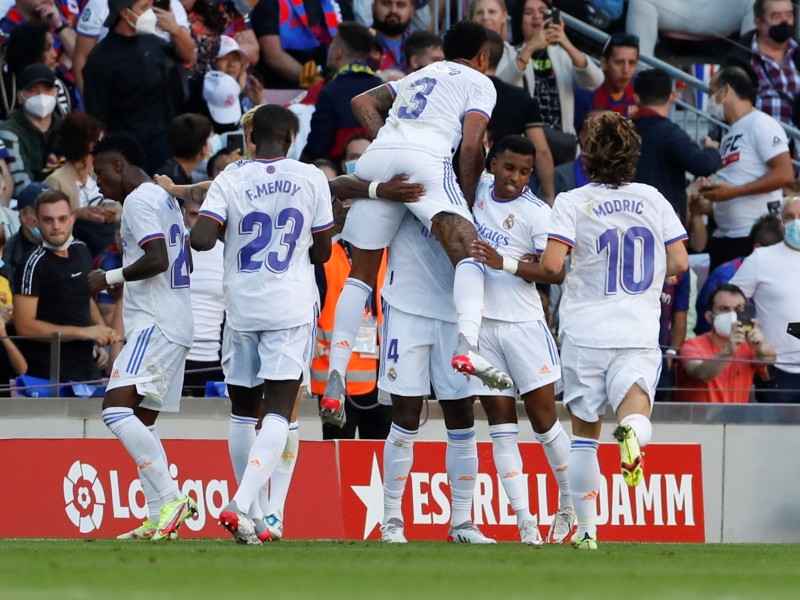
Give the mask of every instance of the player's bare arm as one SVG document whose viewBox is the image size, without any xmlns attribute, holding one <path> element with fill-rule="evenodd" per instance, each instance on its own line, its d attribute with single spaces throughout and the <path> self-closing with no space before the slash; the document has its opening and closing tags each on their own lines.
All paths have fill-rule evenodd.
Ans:
<svg viewBox="0 0 800 600">
<path fill-rule="evenodd" d="M 564 268 L 566 257 L 571 247 L 557 240 L 549 239 L 544 252 L 541 257 L 540 262 L 541 267 L 544 272 L 549 275 L 554 275 L 561 272 Z"/>
<path fill-rule="evenodd" d="M 394 97 L 388 86 L 384 84 L 362 93 L 351 100 L 351 106 L 353 113 L 359 122 L 366 131 L 367 135 L 370 139 L 375 139 L 380 128 L 384 125 L 386 117 L 394 101 Z"/>
<path fill-rule="evenodd" d="M 461 152 L 459 162 L 459 182 L 470 209 L 474 202 L 477 185 L 484 168 L 484 153 L 483 142 L 488 121 L 485 115 L 473 112 L 465 114 L 463 128 L 463 135 L 461 143 Z"/>
<path fill-rule="evenodd" d="M 200 206 L 204 200 L 213 181 L 205 181 L 189 185 L 178 185 L 173 182 L 171 178 L 165 175 L 154 175 L 154 182 L 166 190 L 172 196 L 189 200 Z"/>
<path fill-rule="evenodd" d="M 329 260 L 331 255 L 332 250 L 331 243 L 335 231 L 332 227 L 312 234 L 313 240 L 309 253 L 312 264 L 323 264 Z"/>
<path fill-rule="evenodd" d="M 532 261 L 520 260 L 517 265 L 517 269 L 514 275 L 530 282 L 562 284 L 565 276 L 565 269 L 563 266 L 560 272 L 553 274 L 545 272 L 538 261 Z M 471 244 L 476 254 L 475 260 L 486 265 L 495 270 L 503 270 L 503 258 L 492 245 L 485 241 L 481 240 L 477 240 Z"/>
<path fill-rule="evenodd" d="M 212 249 L 215 245 L 222 228 L 220 223 L 207 215 L 201 214 L 198 218 L 190 234 L 190 244 L 191 248 L 197 251 L 207 251 Z"/>
<path fill-rule="evenodd" d="M 666 247 L 667 263 L 667 268 L 666 277 L 672 277 L 684 273 L 689 267 L 688 253 L 684 241 L 683 240 L 672 243 Z"/>
<path fill-rule="evenodd" d="M 425 193 L 424 185 L 407 183 L 409 175 L 397 174 L 390 181 L 379 183 L 375 192 L 379 198 L 397 202 L 406 203 L 417 202 Z M 333 179 L 329 183 L 331 192 L 334 197 L 344 200 L 353 199 L 368 199 L 370 182 L 361 180 L 353 175 L 343 175 Z"/>
<path fill-rule="evenodd" d="M 169 267 L 169 259 L 166 241 L 162 238 L 157 238 L 146 242 L 142 248 L 144 255 L 134 262 L 123 269 L 124 281 L 137 281 L 150 278 L 166 271 Z M 106 277 L 106 270 L 96 269 L 89 273 L 88 280 L 92 293 L 96 293 L 109 287 Z"/>
</svg>

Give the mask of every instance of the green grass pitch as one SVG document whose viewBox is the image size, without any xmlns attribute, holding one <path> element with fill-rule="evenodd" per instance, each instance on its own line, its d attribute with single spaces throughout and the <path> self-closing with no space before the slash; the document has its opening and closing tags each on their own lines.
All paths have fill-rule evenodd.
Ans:
<svg viewBox="0 0 800 600">
<path fill-rule="evenodd" d="M 428 542 L 394 546 L 371 542 L 281 542 L 258 547 L 239 546 L 228 540 L 186 540 L 167 543 L 53 540 L 0 540 L 0 597 L 4 600 L 30 600 L 229 599 L 297 600 L 302 599 L 401 599 L 486 598 L 501 600 L 516 598 L 563 598 L 631 600 L 713 598 L 800 598 L 800 545 L 721 545 L 601 544 L 597 552 L 578 552 L 566 545 L 537 549 L 509 543 L 492 546 L 465 546 Z"/>
</svg>

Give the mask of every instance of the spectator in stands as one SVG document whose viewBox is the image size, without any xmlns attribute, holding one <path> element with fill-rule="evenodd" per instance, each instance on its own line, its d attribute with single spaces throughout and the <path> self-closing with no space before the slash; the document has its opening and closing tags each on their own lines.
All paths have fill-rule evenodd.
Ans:
<svg viewBox="0 0 800 600">
<path fill-rule="evenodd" d="M 4 142 L 0 138 L 0 208 L 7 209 L 14 192 L 14 184 L 9 167 L 8 168 L 7 160 L 10 156 Z M 0 209 L 0 222 L 5 228 L 9 223 L 6 211 Z"/>
<path fill-rule="evenodd" d="M 340 25 L 329 49 L 327 66 L 334 76 L 323 88 L 316 103 L 316 109 L 311 118 L 310 132 L 303 153 L 303 160 L 308 161 L 318 158 L 327 158 L 336 161 L 344 159 L 344 145 L 354 134 L 365 132 L 354 115 L 350 105 L 352 98 L 383 83 L 367 65 L 367 60 L 372 47 L 372 36 L 367 28 L 354 22 L 345 22 Z"/>
<path fill-rule="evenodd" d="M 13 296 L 7 270 L 4 265 L 0 265 L 0 348 L 0 381 L 4 384 L 19 375 L 26 374 L 28 367 L 27 362 L 16 344 L 12 338 L 16 333 L 13 323 Z M 0 227 L 0 254 L 6 245 L 6 238 L 5 231 Z M 0 386 L 0 396 L 9 396 L 8 392 L 3 390 L 4 386 Z"/>
<path fill-rule="evenodd" d="M 542 116 L 537 99 L 529 95 L 522 89 L 505 82 L 496 76 L 496 69 L 503 55 L 504 44 L 499 34 L 487 28 L 489 44 L 489 66 L 486 73 L 492 82 L 497 92 L 497 100 L 488 125 L 488 130 L 492 140 L 498 140 L 509 135 L 525 135 L 535 146 L 535 173 L 542 199 L 551 204 L 555 198 L 554 187 L 554 173 L 553 158 L 542 127 Z M 535 184 L 531 189 L 536 189 Z"/>
<path fill-rule="evenodd" d="M 20 228 L 15 234 L 9 237 L 3 251 L 2 259 L 12 281 L 14 273 L 25 261 L 30 253 L 41 244 L 41 235 L 37 223 L 34 204 L 37 197 L 51 188 L 43 183 L 35 182 L 30 184 L 17 194 L 17 207 L 19 214 Z"/>
<path fill-rule="evenodd" d="M 544 18 L 545 11 L 552 8 L 551 0 L 519 0 L 514 6 L 512 12 L 512 32 L 514 42 L 517 46 L 516 67 L 525 70 L 520 84 L 533 96 L 539 99 L 546 134 L 556 165 L 574 160 L 577 142 L 574 118 L 575 110 L 574 87 L 595 91 L 603 82 L 603 71 L 574 46 L 566 34 L 563 19 L 556 22 Z"/>
<path fill-rule="evenodd" d="M 51 70 L 43 64 L 33 64 L 24 68 L 17 79 L 18 90 L 16 96 L 18 105 L 0 125 L 0 137 L 3 141 L 9 154 L 8 164 L 13 180 L 15 190 L 21 190 L 33 181 L 42 181 L 47 175 L 48 163 L 56 161 L 50 155 L 54 153 L 55 145 L 55 133 L 62 118 L 55 110 L 57 102 L 57 89 L 55 85 L 55 78 Z"/>
<path fill-rule="evenodd" d="M 635 181 L 648 184 L 659 190 L 670 202 L 685 223 L 687 218 L 686 171 L 696 176 L 709 176 L 720 168 L 722 161 L 716 143 L 707 138 L 704 147 L 700 147 L 683 129 L 669 118 L 670 108 L 676 98 L 669 75 L 661 70 L 651 69 L 640 73 L 634 85 L 638 106 L 634 119 L 637 132 L 642 139 L 642 147 L 636 170 Z"/>
<path fill-rule="evenodd" d="M 212 180 L 229 164 L 238 158 L 241 158 L 242 154 L 239 150 L 233 150 L 229 148 L 223 148 L 215 153 L 208 161 L 206 166 L 207 170 L 208 179 Z"/>
<path fill-rule="evenodd" d="M 722 284 L 713 291 L 709 299 L 710 310 L 706 311 L 704 317 L 713 326 L 710 331 L 685 342 L 680 350 L 680 366 L 678 372 L 678 389 L 675 400 L 689 402 L 748 403 L 755 374 L 766 376 L 766 366 L 743 361 L 759 360 L 773 362 L 776 357 L 775 352 L 765 338 L 755 319 L 748 331 L 737 318 L 737 311 L 741 311 L 745 304 L 745 295 L 736 285 Z"/>
<path fill-rule="evenodd" d="M 354 174 L 357 161 L 364 153 L 370 144 L 369 139 L 363 134 L 354 134 L 347 142 L 344 149 L 344 156 L 342 162 L 342 172 L 345 174 Z"/>
<path fill-rule="evenodd" d="M 335 163 L 327 159 L 316 159 L 310 163 L 315 166 L 321 170 L 329 181 L 333 179 L 338 176 L 339 172 L 337 168 Z"/>
<path fill-rule="evenodd" d="M 198 166 L 209 157 L 209 137 L 213 134 L 211 122 L 205 116 L 189 113 L 177 116 L 169 127 L 169 141 L 173 154 L 167 161 L 156 170 L 157 174 L 169 176 L 176 185 L 187 185 L 193 183 L 192 174 Z"/>
<path fill-rule="evenodd" d="M 577 157 L 572 161 L 558 165 L 555 169 L 555 196 L 562 192 L 571 190 L 589 184 L 590 180 L 586 174 L 583 162 L 582 152 L 579 152 Z M 588 133 L 591 120 L 597 116 L 607 112 L 603 109 L 593 108 L 586 113 L 581 128 L 577 136 L 579 147 L 580 150 L 585 143 Z"/>
<path fill-rule="evenodd" d="M 743 67 L 750 75 L 757 89 L 755 107 L 779 121 L 791 125 L 793 107 L 795 99 L 800 91 L 800 49 L 797 42 L 791 38 L 795 32 L 795 6 L 791 0 L 756 0 L 753 4 L 753 13 L 756 29 L 744 35 L 725 59 L 725 63 Z"/>
<path fill-rule="evenodd" d="M 14 5 L 0 21 L 0 31 L 7 36 L 17 27 L 27 22 L 34 22 L 46 24 L 49 30 L 53 35 L 54 46 L 60 59 L 68 69 L 71 65 L 71 59 L 74 53 L 76 34 L 74 29 L 78 15 L 78 3 L 65 0 L 16 0 Z"/>
<path fill-rule="evenodd" d="M 75 237 L 87 245 L 92 256 L 114 242 L 115 221 L 119 219 L 122 207 L 114 201 L 104 201 L 93 172 L 93 148 L 102 136 L 103 128 L 101 123 L 87 114 L 76 112 L 66 116 L 59 126 L 58 133 L 65 162 L 45 179 L 45 183 L 52 188 L 64 192 L 68 198 L 75 218 L 74 233 Z"/>
<path fill-rule="evenodd" d="M 105 324 L 90 293 L 87 276 L 91 269 L 92 260 L 85 245 L 72 238 L 72 227 L 74 222 L 68 197 L 58 190 L 50 190 L 38 196 L 35 203 L 36 218 L 41 229 L 42 245 L 30 255 L 23 268 L 17 269 L 14 278 L 15 300 L 15 321 L 18 334 L 35 338 L 26 341 L 21 347 L 28 362 L 30 375 L 46 379 L 50 377 L 50 352 L 51 336 L 55 333 L 62 335 L 61 347 L 60 382 L 95 380 L 101 375 L 94 358 L 94 344 L 104 345 L 117 339 L 116 333 Z"/>
<path fill-rule="evenodd" d="M 213 131 L 218 134 L 239 130 L 239 124 L 242 114 L 242 105 L 240 101 L 241 88 L 236 79 L 220 71 L 209 71 L 203 79 L 202 92 L 203 103 L 198 113 L 210 116 Z"/>
<path fill-rule="evenodd" d="M 78 104 L 75 87 L 69 72 L 59 61 L 55 48 L 53 35 L 46 24 L 37 22 L 29 22 L 16 27 L 10 34 L 5 47 L 5 58 L 7 69 L 3 73 L 3 100 L 2 113 L 5 117 L 15 108 L 16 102 L 15 93 L 17 86 L 17 78 L 23 69 L 30 64 L 40 63 L 52 70 L 55 76 L 55 84 L 58 89 L 58 107 L 62 115 L 69 114 Z"/>
<path fill-rule="evenodd" d="M 88 57 L 83 71 L 86 111 L 104 123 L 109 133 L 126 132 L 134 135 L 145 151 L 147 172 L 151 173 L 169 157 L 167 130 L 176 113 L 176 106 L 183 103 L 179 66 L 170 47 L 160 38 L 154 35 L 155 23 L 151 0 L 111 0 L 109 15 L 105 22 L 110 31 Z"/>
<path fill-rule="evenodd" d="M 412 0 L 374 0 L 372 8 L 373 14 L 373 28 L 376 32 L 375 39 L 382 52 L 382 54 L 378 68 L 383 71 L 392 69 L 407 73 L 407 66 L 402 48 L 404 42 L 410 32 L 409 28 L 414 12 L 414 5 Z"/>
<path fill-rule="evenodd" d="M 407 67 L 409 73 L 414 72 L 435 62 L 444 60 L 444 56 L 441 37 L 425 30 L 413 31 L 407 38 L 403 46 L 403 51 Z"/>
<path fill-rule="evenodd" d="M 109 17 L 109 6 L 115 4 L 115 0 L 88 0 L 84 6 L 77 27 L 77 37 L 72 69 L 75 80 L 80 92 L 84 94 L 84 79 L 83 72 L 88 56 L 95 47 L 107 34 L 111 25 L 107 25 L 106 21 Z M 195 44 L 190 32 L 190 26 L 186 11 L 179 0 L 170 0 L 170 10 L 153 8 L 156 18 L 155 35 L 171 46 L 177 59 L 190 69 L 195 61 Z"/>
<path fill-rule="evenodd" d="M 495 76 L 504 82 L 515 85 L 519 85 L 525 71 L 525 65 L 519 66 L 516 61 L 517 51 L 509 41 L 509 34 L 507 30 L 508 13 L 506 4 L 504 0 L 473 0 L 470 6 L 469 18 L 473 21 L 480 23 L 487 29 L 500 35 L 503 42 L 503 51 L 499 62 L 495 70 Z"/>
<path fill-rule="evenodd" d="M 352 20 L 352 12 L 349 5 L 339 6 L 335 0 L 308 0 L 300 3 L 289 0 L 260 0 L 250 14 L 250 20 L 260 48 L 265 88 L 285 88 L 310 87 L 318 73 L 318 66 L 326 64 L 327 50 L 342 20 Z"/>
<path fill-rule="evenodd" d="M 800 248 L 800 196 L 793 196 L 784 200 L 781 215 L 784 231 L 784 242 L 757 249 L 747 258 L 732 279 L 731 283 L 740 287 L 745 297 L 752 298 L 765 339 L 774 347 L 777 354 L 777 363 L 770 368 L 770 378 L 762 384 L 758 399 L 762 402 L 800 402 L 800 340 L 792 336 L 786 331 L 788 322 L 798 322 L 798 300 L 800 293 Z"/>
<path fill-rule="evenodd" d="M 755 88 L 745 71 L 738 67 L 726 67 L 715 76 L 709 87 L 708 113 L 732 125 L 721 141 L 722 166 L 717 173 L 714 182 L 700 188 L 702 196 L 713 203 L 713 215 L 717 227 L 708 243 L 711 271 L 722 263 L 745 254 L 750 250 L 747 237 L 754 222 L 762 215 L 768 212 L 775 214 L 779 210 L 782 186 L 793 184 L 794 174 L 785 131 L 775 119 L 754 108 Z"/>
<path fill-rule="evenodd" d="M 220 37 L 219 48 L 213 67 L 215 70 L 223 72 L 237 80 L 242 91 L 240 99 L 243 112 L 263 103 L 263 87 L 258 79 L 249 73 L 247 68 L 249 64 L 246 52 L 234 38 L 224 35 Z"/>
<path fill-rule="evenodd" d="M 711 292 L 720 285 L 729 282 L 738 270 L 746 257 L 742 256 L 720 265 L 710 273 L 697 296 L 696 305 L 696 311 L 698 315 L 703 315 L 708 309 L 708 302 Z M 751 250 L 747 257 L 757 248 L 769 246 L 783 242 L 783 227 L 779 217 L 769 214 L 765 214 L 756 221 L 751 230 L 748 239 Z M 699 319 L 695 328 L 695 333 L 699 335 L 710 330 L 711 326 L 705 319 Z"/>
<path fill-rule="evenodd" d="M 637 36 L 625 33 L 614 33 L 607 40 L 602 50 L 601 67 L 604 73 L 604 80 L 602 85 L 593 92 L 579 88 L 575 90 L 575 124 L 576 130 L 583 120 L 583 116 L 589 107 L 603 108 L 630 117 L 634 114 L 636 103 L 634 96 L 633 80 L 637 71 L 639 52 L 639 40 Z"/>
<path fill-rule="evenodd" d="M 93 260 L 92 268 L 107 271 L 123 267 L 122 256 L 122 248 L 120 231 L 121 221 L 114 222 L 114 242 L 96 254 Z M 98 292 L 95 299 L 96 303 L 105 323 L 110 327 L 114 327 L 114 316 L 119 294 L 111 290 L 107 289 Z M 123 331 L 120 335 L 124 335 Z"/>
</svg>

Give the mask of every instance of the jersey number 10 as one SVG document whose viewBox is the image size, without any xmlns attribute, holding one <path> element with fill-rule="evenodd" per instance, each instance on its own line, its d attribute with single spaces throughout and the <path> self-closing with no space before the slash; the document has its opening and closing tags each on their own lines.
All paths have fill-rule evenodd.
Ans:
<svg viewBox="0 0 800 600">
<path fill-rule="evenodd" d="M 654 259 L 655 241 L 652 233 L 648 228 L 638 226 L 627 229 L 621 236 L 617 228 L 608 229 L 597 239 L 597 252 L 601 253 L 608 248 L 606 264 L 607 268 L 605 287 L 605 295 L 615 295 L 618 291 L 618 283 L 627 294 L 639 294 L 650 288 L 654 279 Z"/>
</svg>

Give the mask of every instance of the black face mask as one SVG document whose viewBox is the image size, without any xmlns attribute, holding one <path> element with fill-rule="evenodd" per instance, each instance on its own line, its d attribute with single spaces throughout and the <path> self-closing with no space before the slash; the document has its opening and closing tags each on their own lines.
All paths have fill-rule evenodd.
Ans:
<svg viewBox="0 0 800 600">
<path fill-rule="evenodd" d="M 792 36 L 793 30 L 792 26 L 786 21 L 782 21 L 781 23 L 771 26 L 768 31 L 768 36 L 775 42 L 780 44 L 785 42 Z"/>
</svg>

